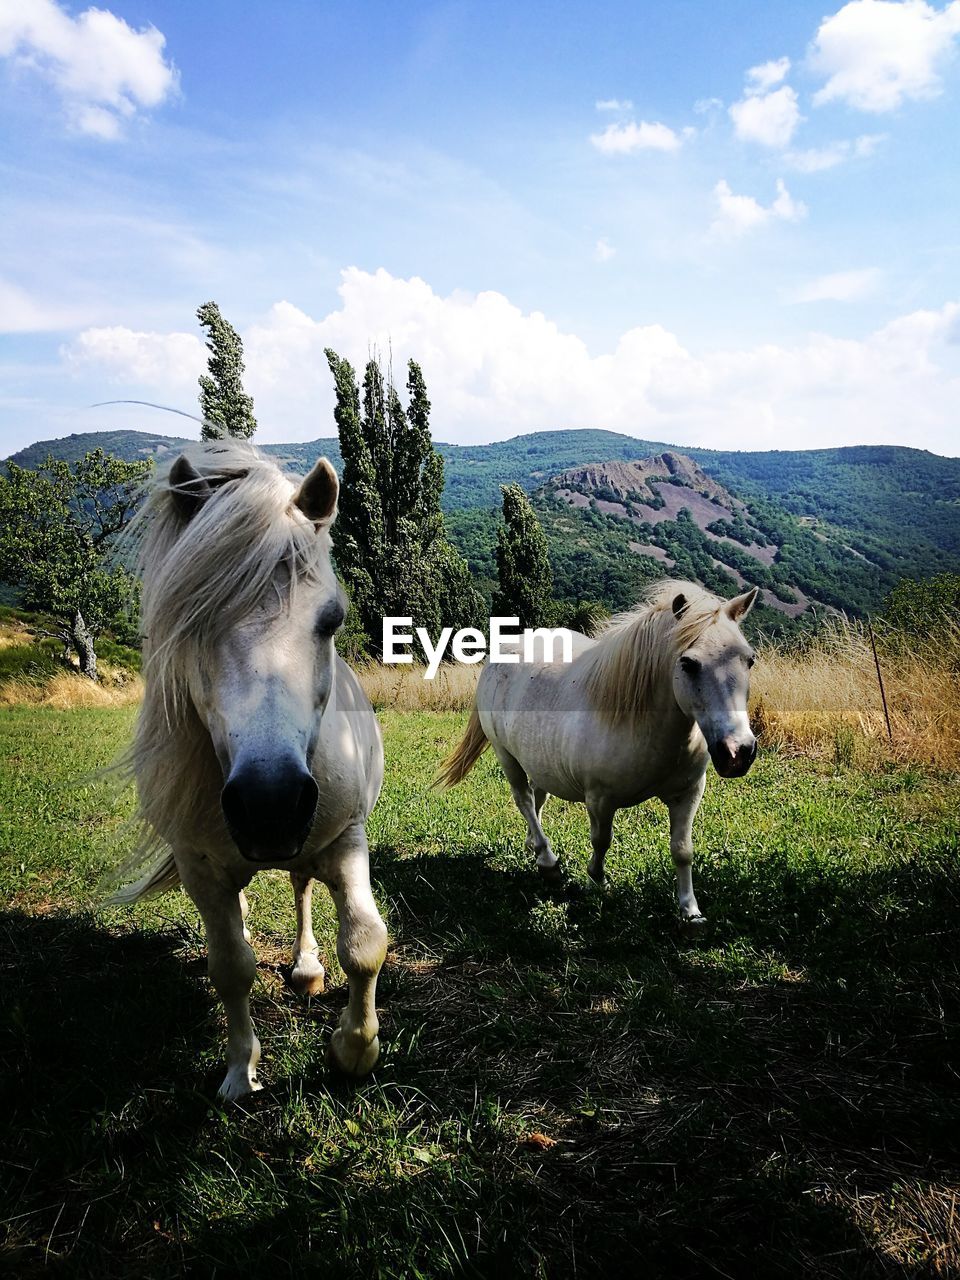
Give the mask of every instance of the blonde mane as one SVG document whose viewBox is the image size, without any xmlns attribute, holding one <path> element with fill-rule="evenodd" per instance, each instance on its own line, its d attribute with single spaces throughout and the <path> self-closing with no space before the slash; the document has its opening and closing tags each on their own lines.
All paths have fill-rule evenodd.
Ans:
<svg viewBox="0 0 960 1280">
<path fill-rule="evenodd" d="M 297 486 L 273 461 L 251 446 L 231 440 L 188 447 L 184 454 L 214 492 L 190 517 L 167 473 L 157 481 L 135 522 L 134 534 L 139 536 L 138 560 L 143 589 L 141 612 L 147 683 L 160 690 L 165 698 L 177 701 L 185 656 L 207 658 L 223 637 L 272 596 L 281 609 L 299 581 L 333 575 L 329 565 L 330 535 L 314 526 L 291 502 Z"/>
<path fill-rule="evenodd" d="M 227 834 L 218 799 L 223 778 L 209 735 L 186 692 L 189 672 L 212 662 L 218 644 L 229 631 L 266 604 L 280 610 L 287 606 L 300 582 L 327 579 L 335 590 L 328 532 L 317 528 L 292 503 L 297 483 L 253 446 L 230 440 L 186 447 L 185 455 L 213 492 L 192 515 L 168 472 L 158 478 L 131 527 L 142 581 L 142 620 L 145 690 L 132 745 L 122 768 L 137 779 L 141 836 L 136 853 L 117 873 L 123 877 L 169 845 L 179 832 Z M 156 881 L 146 891 L 157 892 L 168 885 Z"/>
<path fill-rule="evenodd" d="M 600 714 L 613 723 L 636 720 L 648 711 L 655 690 L 662 681 L 670 679 L 674 663 L 719 617 L 724 601 L 692 582 L 668 580 L 655 583 L 637 607 L 612 619 L 583 658 L 586 674 L 586 688 Z M 672 601 L 681 594 L 687 603 L 678 619 L 673 612 Z"/>
</svg>

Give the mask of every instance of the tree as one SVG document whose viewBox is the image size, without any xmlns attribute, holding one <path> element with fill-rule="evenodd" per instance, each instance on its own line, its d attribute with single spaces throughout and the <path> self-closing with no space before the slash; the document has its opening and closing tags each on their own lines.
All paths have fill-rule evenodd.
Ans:
<svg viewBox="0 0 960 1280">
<path fill-rule="evenodd" d="M 552 617 L 552 625 L 566 628 L 590 637 L 596 636 L 603 628 L 609 617 L 609 612 L 601 602 L 590 600 L 579 600 L 574 602 L 568 601 L 554 601 Z"/>
<path fill-rule="evenodd" d="M 932 643 L 942 645 L 952 639 L 955 646 L 960 629 L 960 575 L 953 573 L 942 573 L 923 580 L 901 579 L 885 601 L 883 617 L 895 642 Z"/>
<path fill-rule="evenodd" d="M 119 613 L 135 587 L 132 576 L 119 561 L 105 559 L 113 542 L 135 513 L 151 463 L 125 462 L 96 449 L 72 466 L 49 455 L 39 469 L 29 470 L 8 462 L 5 474 L 0 474 L 0 580 L 21 589 L 24 607 L 49 615 L 57 625 L 60 637 L 77 652 L 81 673 L 97 680 L 96 640 L 112 617 Z"/>
<path fill-rule="evenodd" d="M 498 588 L 494 591 L 492 609 L 493 615 L 518 617 L 520 628 L 549 626 L 552 614 L 552 575 L 545 534 L 521 485 L 501 485 L 503 500 L 503 522 L 498 529 L 496 555 L 498 574 Z"/>
<path fill-rule="evenodd" d="M 245 393 L 242 383 L 244 368 L 242 343 L 238 333 L 223 317 L 216 303 L 211 301 L 199 306 L 197 313 L 198 320 L 207 333 L 208 363 L 209 374 L 199 376 L 200 402 L 203 420 L 201 439 L 208 440 L 229 437 L 248 439 L 253 436 L 257 428 L 252 397 Z"/>
<path fill-rule="evenodd" d="M 353 366 L 329 348 L 325 354 L 334 379 L 336 395 L 335 417 L 344 466 L 338 518 L 332 529 L 337 567 L 350 591 L 353 611 L 359 618 L 370 652 L 379 655 L 383 616 L 410 616 L 435 638 L 442 626 L 478 626 L 483 620 L 483 600 L 474 587 L 465 561 L 448 542 L 440 502 L 444 481 L 443 460 L 433 447 L 429 425 L 430 405 L 422 372 L 414 360 L 408 363 L 407 409 L 377 360 L 368 361 L 364 375 L 362 401 Z"/>
</svg>

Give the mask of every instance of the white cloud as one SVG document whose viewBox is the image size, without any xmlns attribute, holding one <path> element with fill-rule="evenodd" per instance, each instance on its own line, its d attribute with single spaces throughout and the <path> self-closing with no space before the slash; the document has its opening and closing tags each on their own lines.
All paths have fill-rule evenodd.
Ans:
<svg viewBox="0 0 960 1280">
<path fill-rule="evenodd" d="M 801 173 L 814 173 L 829 170 L 849 160 L 869 157 L 885 139 L 885 135 L 864 135 L 852 140 L 841 140 L 822 147 L 786 153 L 783 159 L 788 166 Z"/>
<path fill-rule="evenodd" d="M 633 101 L 626 99 L 607 99 L 596 101 L 595 106 L 596 110 L 603 112 L 608 112 L 623 113 L 632 111 L 633 107 Z"/>
<path fill-rule="evenodd" d="M 616 254 L 616 248 L 609 243 L 605 237 L 601 237 L 596 243 L 594 250 L 594 260 L 600 263 L 605 263 L 611 260 Z"/>
<path fill-rule="evenodd" d="M 68 365 L 76 371 L 87 369 L 102 373 L 112 384 L 139 385 L 168 390 L 172 396 L 196 389 L 198 375 L 206 369 L 206 347 L 196 334 L 179 332 L 163 333 L 135 331 L 122 326 L 87 328 L 70 344 L 62 348 L 61 352 Z"/>
<path fill-rule="evenodd" d="M 847 302 L 860 300 L 874 293 L 882 277 L 882 272 L 877 268 L 865 268 L 827 274 L 806 283 L 792 293 L 789 300 L 796 303 L 813 303 L 823 301 Z"/>
<path fill-rule="evenodd" d="M 763 206 L 754 197 L 734 194 L 726 180 L 718 181 L 713 192 L 717 208 L 717 215 L 711 227 L 714 234 L 725 236 L 738 236 L 774 220 L 796 222 L 806 217 L 807 210 L 805 205 L 791 196 L 782 180 L 778 178 L 776 188 L 777 194 L 770 206 Z"/>
<path fill-rule="evenodd" d="M 838 101 L 863 111 L 881 113 L 898 108 L 904 100 L 929 98 L 941 91 L 940 70 L 954 52 L 954 39 L 960 32 L 960 0 L 954 0 L 939 10 L 921 0 L 853 0 L 820 24 L 808 58 L 812 70 L 827 79 L 814 98 L 815 105 Z"/>
<path fill-rule="evenodd" d="M 318 320 L 286 301 L 273 307 L 262 322 L 244 331 L 248 389 L 255 395 L 262 440 L 287 441 L 333 434 L 333 391 L 322 349 L 331 346 L 360 366 L 372 345 L 392 350 L 395 371 L 412 355 L 422 364 L 433 404 L 432 427 L 436 439 L 469 443 L 553 427 L 597 426 L 670 442 L 743 448 L 808 447 L 867 442 L 906 443 L 955 453 L 955 408 L 960 390 L 960 348 L 949 344 L 960 328 L 960 303 L 901 317 L 859 341 L 813 334 L 792 347 L 769 344 L 697 354 L 684 347 L 678 337 L 656 323 L 631 329 L 608 351 L 594 356 L 578 336 L 563 331 L 540 312 L 524 313 L 500 293 L 437 295 L 422 279 L 399 279 L 382 270 L 370 274 L 351 267 L 343 273 L 339 306 Z M 81 336 L 66 358 L 84 352 L 86 382 L 102 367 L 114 375 L 126 369 L 128 394 L 137 393 L 135 373 L 156 378 L 147 388 L 159 400 L 192 409 L 202 346 L 193 334 L 133 334 L 128 330 L 97 330 Z"/>
<path fill-rule="evenodd" d="M 766 94 L 751 94 L 730 106 L 729 113 L 734 123 L 736 134 L 742 139 L 773 148 L 781 148 L 788 145 L 801 119 L 796 91 L 789 86 L 784 86 Z"/>
<path fill-rule="evenodd" d="M 15 284 L 0 278 L 0 333 L 36 333 L 69 329 L 82 322 L 83 316 L 79 309 L 68 307 L 59 302 L 50 304 L 39 300 Z"/>
<path fill-rule="evenodd" d="M 789 193 L 782 179 L 778 179 L 776 185 L 777 195 L 770 208 L 770 213 L 772 217 L 790 221 L 799 221 L 807 217 L 807 207 L 800 201 L 795 200 Z"/>
<path fill-rule="evenodd" d="M 73 17 L 52 0 L 0 0 L 0 57 L 10 58 L 16 70 L 35 74 L 51 84 L 61 97 L 69 124 L 78 132 L 110 141 L 120 136 L 124 122 L 142 111 L 157 107 L 177 89 L 177 72 L 164 56 L 165 37 L 151 25 L 138 31 L 107 10 L 92 7 Z"/>
<path fill-rule="evenodd" d="M 746 73 L 747 87 L 748 93 L 765 93 L 784 80 L 790 69 L 791 63 L 789 57 L 782 57 L 751 68 Z"/>
<path fill-rule="evenodd" d="M 662 123 L 641 121 L 639 124 L 632 122 L 621 124 L 611 124 L 602 133 L 591 135 L 590 140 L 594 147 L 605 154 L 629 154 L 642 150 L 676 151 L 682 144 L 682 139 L 676 132 Z"/>
</svg>

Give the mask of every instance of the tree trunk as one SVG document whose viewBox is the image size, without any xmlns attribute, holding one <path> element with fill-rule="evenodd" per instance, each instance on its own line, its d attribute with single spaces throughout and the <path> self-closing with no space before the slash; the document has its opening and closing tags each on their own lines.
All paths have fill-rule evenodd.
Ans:
<svg viewBox="0 0 960 1280">
<path fill-rule="evenodd" d="M 97 662 L 94 644 L 94 636 L 90 631 L 81 613 L 77 609 L 71 630 L 71 638 L 75 649 L 78 655 L 80 672 L 92 680 L 97 681 Z"/>
</svg>

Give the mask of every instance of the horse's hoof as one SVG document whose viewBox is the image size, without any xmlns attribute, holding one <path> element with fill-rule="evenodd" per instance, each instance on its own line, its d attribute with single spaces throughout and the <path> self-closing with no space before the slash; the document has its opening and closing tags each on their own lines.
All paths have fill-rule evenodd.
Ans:
<svg viewBox="0 0 960 1280">
<path fill-rule="evenodd" d="M 587 868 L 587 884 L 592 890 L 603 893 L 608 889 L 609 883 L 603 874 L 598 878 Z"/>
<path fill-rule="evenodd" d="M 331 1038 L 327 1056 L 329 1065 L 343 1074 L 357 1078 L 365 1076 L 372 1071 L 379 1058 L 379 1039 L 376 1035 L 373 1040 L 356 1046 L 355 1039 L 338 1028 Z"/>
<path fill-rule="evenodd" d="M 542 884 L 552 889 L 563 889 L 567 882 L 567 878 L 559 863 L 559 862 L 548 865 L 537 864 L 538 873 Z"/>
<path fill-rule="evenodd" d="M 314 972 L 295 969 L 290 973 L 290 985 L 296 993 L 304 997 L 311 997 L 323 994 L 325 987 L 325 974 L 322 968 Z"/>
<path fill-rule="evenodd" d="M 694 933 L 699 931 L 705 927 L 708 923 L 707 918 L 703 915 L 699 913 L 695 915 L 683 916 L 679 917 L 679 924 L 682 930 Z"/>
<path fill-rule="evenodd" d="M 224 1102 L 237 1102 L 253 1093 L 262 1090 L 262 1086 L 255 1077 L 250 1075 L 245 1071 L 229 1071 L 218 1090 L 218 1097 Z"/>
</svg>

